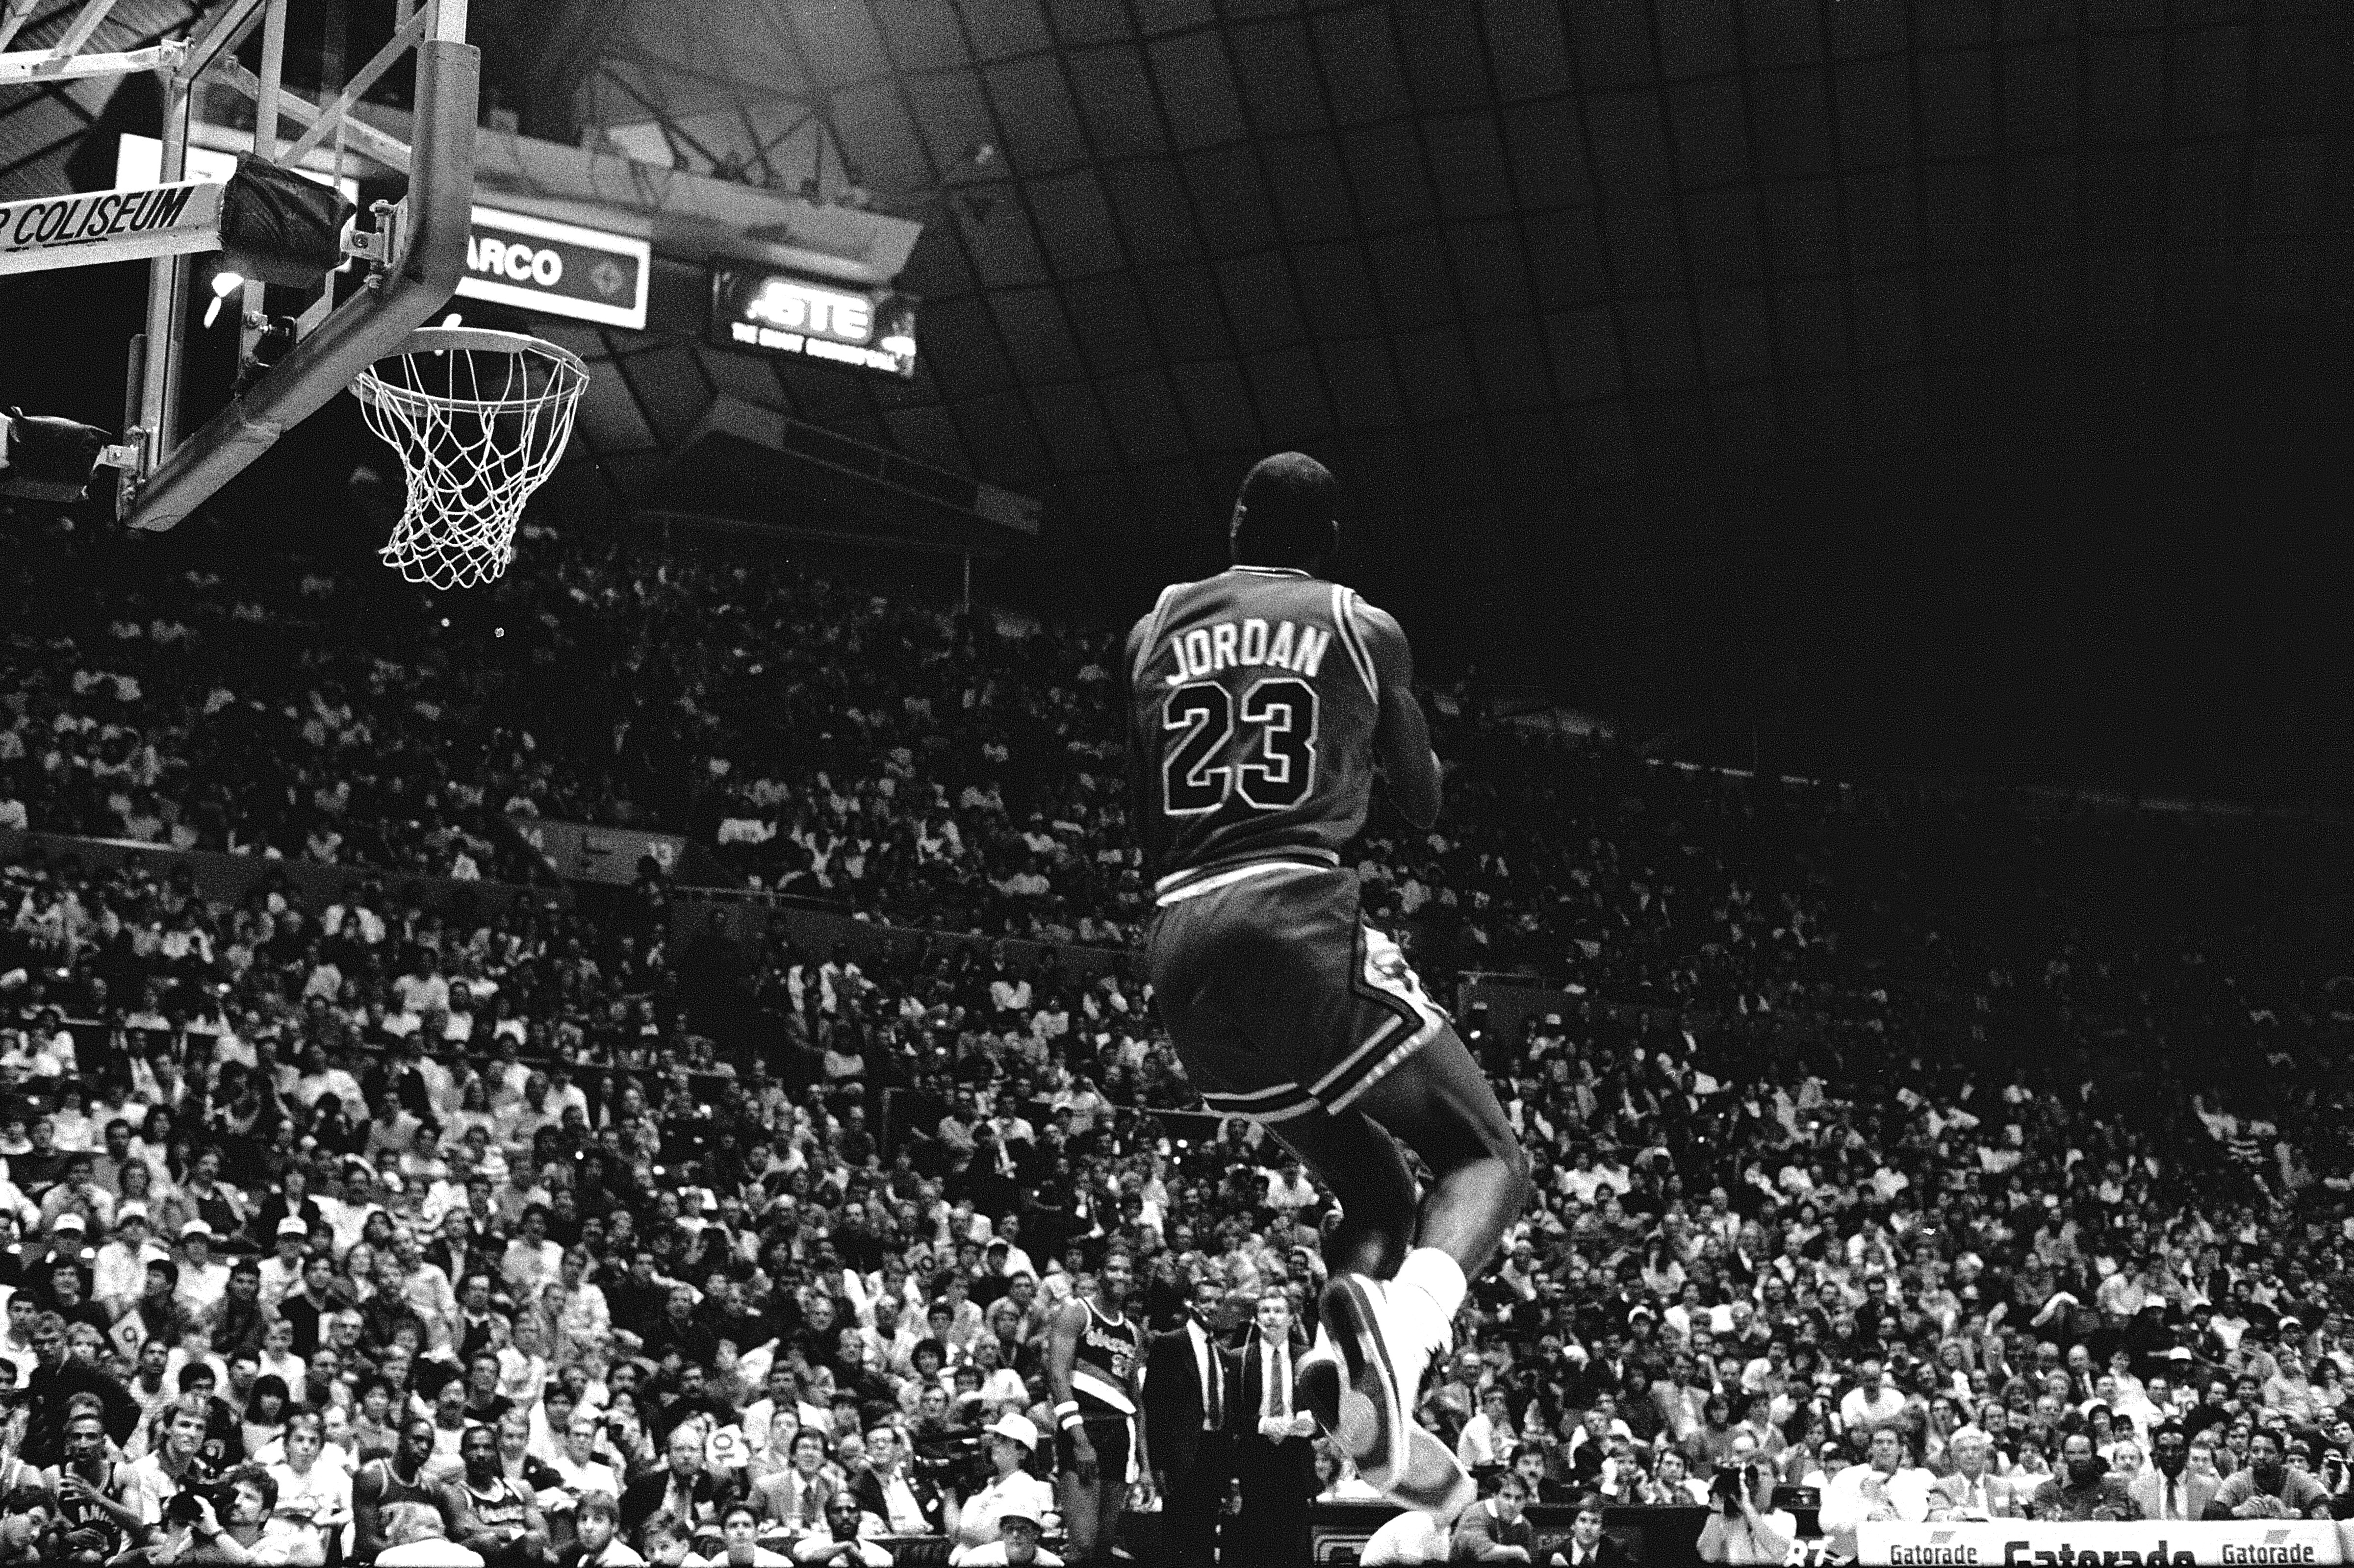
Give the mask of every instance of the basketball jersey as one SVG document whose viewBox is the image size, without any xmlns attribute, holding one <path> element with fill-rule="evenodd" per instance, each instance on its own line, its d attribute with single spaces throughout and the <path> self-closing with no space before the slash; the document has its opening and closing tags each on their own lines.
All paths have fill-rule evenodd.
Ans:
<svg viewBox="0 0 2354 1568">
<path fill-rule="evenodd" d="M 502 1478 L 488 1495 L 475 1489 L 470 1481 L 462 1482 L 476 1519 L 485 1529 L 497 1530 L 512 1527 L 521 1529 L 527 1525 L 531 1499 L 513 1483 Z"/>
<path fill-rule="evenodd" d="M 121 1524 L 112 1514 L 93 1501 L 66 1498 L 60 1485 L 50 1489 L 58 1499 L 57 1515 L 69 1533 L 91 1530 L 114 1547 L 120 1548 L 123 1533 Z M 118 1467 L 109 1462 L 96 1488 L 105 1497 L 119 1498 Z M 58 1466 L 56 1474 L 61 1479 L 71 1465 Z"/>
<path fill-rule="evenodd" d="M 382 1481 L 379 1499 L 380 1514 L 388 1536 L 396 1520 L 405 1511 L 417 1509 L 429 1510 L 447 1527 L 447 1512 L 443 1497 L 439 1488 L 424 1481 L 422 1471 L 415 1481 L 403 1480 L 394 1469 L 390 1459 L 380 1457 L 368 1462 L 378 1468 Z"/>
<path fill-rule="evenodd" d="M 1137 1324 L 1124 1315 L 1118 1319 L 1107 1318 L 1089 1299 L 1080 1298 L 1088 1319 L 1074 1354 L 1071 1388 L 1084 1418 L 1091 1421 L 1123 1419 L 1137 1412 L 1132 1396 L 1132 1372 L 1141 1349 L 1142 1334 Z"/>
<path fill-rule="evenodd" d="M 1205 870 L 1280 853 L 1336 866 L 1341 850 L 1363 826 L 1370 804 L 1379 712 L 1378 678 L 1365 634 L 1365 608 L 1352 589 L 1291 568 L 1236 567 L 1208 579 L 1167 587 L 1143 628 L 1129 673 L 1132 763 L 1141 770 L 1143 820 L 1137 826 L 1159 893 Z"/>
</svg>

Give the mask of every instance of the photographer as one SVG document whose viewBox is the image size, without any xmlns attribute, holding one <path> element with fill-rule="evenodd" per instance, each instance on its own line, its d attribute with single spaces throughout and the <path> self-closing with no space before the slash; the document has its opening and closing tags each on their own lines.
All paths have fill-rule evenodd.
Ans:
<svg viewBox="0 0 2354 1568">
<path fill-rule="evenodd" d="M 1790 1512 L 1771 1508 L 1775 1483 L 1770 1469 L 1753 1459 L 1738 1467 L 1719 1470 L 1711 1486 L 1712 1511 L 1700 1534 L 1696 1549 L 1702 1562 L 1738 1564 L 1777 1564 L 1785 1562 L 1797 1535 L 1797 1522 Z"/>
<path fill-rule="evenodd" d="M 166 1508 L 164 1540 L 154 1554 L 157 1563 L 286 1564 L 295 1568 L 315 1568 L 326 1560 L 319 1532 L 276 1519 L 277 1486 L 264 1468 L 249 1465 L 232 1473 L 217 1490 L 228 1508 L 226 1521 L 217 1515 L 212 1496 L 201 1492 L 184 1494 Z"/>
</svg>

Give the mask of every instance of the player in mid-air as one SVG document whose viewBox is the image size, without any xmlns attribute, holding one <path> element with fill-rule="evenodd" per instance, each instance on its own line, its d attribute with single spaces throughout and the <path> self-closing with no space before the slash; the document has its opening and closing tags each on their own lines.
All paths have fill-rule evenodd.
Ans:
<svg viewBox="0 0 2354 1568">
<path fill-rule="evenodd" d="M 1527 1200 L 1527 1161 L 1480 1068 L 1389 939 L 1361 918 L 1358 878 L 1341 854 L 1365 822 L 1377 771 L 1400 813 L 1420 829 L 1437 820 L 1442 775 L 1416 696 L 1408 642 L 1394 620 L 1327 576 L 1339 547 L 1338 484 L 1322 464 L 1295 452 L 1261 461 L 1245 480 L 1233 514 L 1227 571 L 1166 588 L 1126 643 L 1133 813 L 1154 880 L 1147 961 L 1159 1011 L 1176 1050 L 1210 1109 L 1250 1118 L 1295 1152 L 1339 1198 L 1342 1219 L 1326 1241 L 1331 1277 L 1321 1299 L 1318 1341 L 1297 1372 L 1298 1398 L 1352 1457 L 1367 1482 L 1409 1506 L 1450 1518 L 1471 1499 L 1471 1482 L 1449 1448 L 1412 1422 L 1424 1369 L 1447 1346 L 1469 1276 L 1483 1268 Z M 1400 1143 L 1426 1165 L 1432 1182 L 1419 1195 Z"/>
</svg>

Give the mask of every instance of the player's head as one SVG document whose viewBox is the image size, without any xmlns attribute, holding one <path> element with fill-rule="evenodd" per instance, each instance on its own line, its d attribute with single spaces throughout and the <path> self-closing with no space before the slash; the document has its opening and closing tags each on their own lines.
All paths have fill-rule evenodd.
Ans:
<svg viewBox="0 0 2354 1568">
<path fill-rule="evenodd" d="M 1259 461 L 1246 478 L 1236 499 L 1230 531 L 1230 554 L 1235 564 L 1277 567 L 1306 567 L 1338 554 L 1338 482 L 1321 463 L 1299 452 L 1282 452 Z"/>
</svg>

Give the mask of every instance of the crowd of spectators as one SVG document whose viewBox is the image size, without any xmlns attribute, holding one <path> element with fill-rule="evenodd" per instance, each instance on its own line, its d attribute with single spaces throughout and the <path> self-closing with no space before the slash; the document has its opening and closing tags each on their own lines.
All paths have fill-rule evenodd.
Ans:
<svg viewBox="0 0 2354 1568">
<path fill-rule="evenodd" d="M 1043 1318 L 1117 1245 L 1142 1259 L 1156 1313 L 1281 1288 L 1312 1312 L 1326 1194 L 1244 1126 L 1202 1120 L 1129 972 L 915 938 L 881 957 L 674 944 L 661 878 L 601 901 L 421 896 L 406 878 L 497 875 L 505 811 L 688 829 L 741 874 L 910 927 L 1119 945 L 1136 916 L 1101 640 L 910 606 L 789 573 L 562 554 L 516 579 L 516 656 L 500 667 L 452 660 L 429 631 L 344 627 L 327 577 L 272 595 L 199 582 L 29 607 L 9 635 L 0 732 L 0 824 L 350 862 L 388 874 L 315 908 L 281 875 L 224 906 L 169 858 L 27 857 L 0 874 L 0 1287 L 9 1292 L 1 1562 L 208 1531 L 291 1562 L 335 1543 L 387 1563 L 443 1536 L 493 1559 L 709 1555 L 779 1545 L 804 1560 L 1019 1560 L 1038 1548 Z M 1515 1469 L 1541 1501 L 1701 1502 L 1723 1475 L 1818 1488 L 1834 1540 L 1871 1516 L 2165 1512 L 2176 1446 L 2201 1512 L 2348 1512 L 2350 1249 L 2345 851 L 2325 829 L 1735 779 L 1525 734 L 1462 688 L 1439 704 L 1451 809 L 1427 838 L 1377 821 L 1363 847 L 1372 912 L 1404 936 L 1436 990 L 1459 970 L 1530 970 L 1557 988 L 1524 1030 L 1463 1015 L 1531 1151 L 1539 1195 L 1424 1395 L 1424 1416 L 1485 1475 Z M 535 685 L 613 676 L 597 729 L 528 715 Z M 1736 1562 L 1780 1530 L 1770 1485 L 1713 1530 Z M 723 983 L 748 1009 L 715 1023 L 698 1012 Z"/>
</svg>

